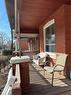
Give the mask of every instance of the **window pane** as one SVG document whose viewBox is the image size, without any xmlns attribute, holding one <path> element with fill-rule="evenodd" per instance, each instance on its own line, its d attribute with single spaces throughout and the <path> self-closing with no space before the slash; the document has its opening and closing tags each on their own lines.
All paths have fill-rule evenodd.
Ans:
<svg viewBox="0 0 71 95">
<path fill-rule="evenodd" d="M 54 52 L 55 50 L 55 45 L 46 45 L 46 51 L 49 52 Z"/>
<path fill-rule="evenodd" d="M 46 45 L 46 51 L 49 51 L 49 45 Z"/>
<path fill-rule="evenodd" d="M 55 50 L 55 45 L 51 45 L 51 51 L 54 52 Z"/>
<path fill-rule="evenodd" d="M 51 52 L 55 51 L 55 25 L 53 24 L 51 25 L 45 29 L 45 45 L 46 51 L 51 51 Z"/>
</svg>

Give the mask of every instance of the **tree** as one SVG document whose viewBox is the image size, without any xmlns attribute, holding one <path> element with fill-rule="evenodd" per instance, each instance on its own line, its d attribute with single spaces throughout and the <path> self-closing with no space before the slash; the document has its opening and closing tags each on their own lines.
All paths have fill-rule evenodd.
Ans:
<svg viewBox="0 0 71 95">
<path fill-rule="evenodd" d="M 4 34 L 0 33 L 0 49 L 3 49 L 3 35 Z"/>
</svg>

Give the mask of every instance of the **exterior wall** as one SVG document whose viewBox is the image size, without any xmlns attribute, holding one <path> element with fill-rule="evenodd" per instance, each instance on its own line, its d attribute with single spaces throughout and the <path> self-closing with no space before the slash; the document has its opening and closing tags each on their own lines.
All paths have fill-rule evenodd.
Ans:
<svg viewBox="0 0 71 95">
<path fill-rule="evenodd" d="M 23 34 L 24 33 L 25 34 L 25 33 L 28 34 L 29 36 L 26 38 L 27 40 L 25 40 L 22 38 L 23 40 L 20 41 L 20 43 L 21 44 L 20 47 L 22 51 L 25 51 L 26 52 L 27 49 L 27 52 L 36 52 L 39 51 L 39 36 L 36 37 L 36 34 L 38 35 L 39 32 L 38 32 L 39 30 L 38 29 L 30 29 L 30 28 L 21 28 L 20 32 Z M 36 44 L 35 44 L 35 37 L 37 40 Z M 32 35 L 35 35 L 33 38 Z M 31 34 L 30 36 L 29 34 Z M 28 33 L 30 33 L 28 34 Z"/>
<path fill-rule="evenodd" d="M 22 38 L 20 41 L 20 48 L 21 50 L 26 52 L 26 51 L 30 52 L 28 51 L 39 51 L 39 40 L 38 42 L 39 38 L 37 37 L 34 37 L 30 38 Z"/>
<path fill-rule="evenodd" d="M 55 24 L 56 31 L 55 29 L 56 41 L 56 52 L 65 52 L 65 26 L 64 19 L 65 21 L 64 14 L 64 6 L 60 7 L 54 14 Z"/>
<path fill-rule="evenodd" d="M 44 37 L 43 34 L 44 36 L 43 30 L 43 26 L 49 21 L 53 19 L 55 19 L 55 27 L 56 31 L 55 29 L 56 41 L 56 52 L 58 52 L 67 53 L 68 55 L 67 66 L 66 67 L 67 71 L 66 69 L 68 75 L 69 73 L 70 68 L 71 70 L 71 5 L 63 5 L 58 9 L 57 9 L 55 13 L 54 13 L 48 18 L 47 19 L 40 27 L 40 33 L 39 31 L 40 37 L 40 52 L 41 50 L 44 51 L 44 43 L 43 45 L 44 41 Z"/>
<path fill-rule="evenodd" d="M 37 29 L 26 29 L 26 28 L 21 28 L 21 33 L 22 33 L 21 35 L 21 39 L 20 39 L 20 48 L 22 52 L 22 55 L 27 55 L 30 56 L 32 59 L 33 55 L 37 54 L 39 52 L 39 35 L 38 35 L 38 30 Z M 24 35 L 24 34 L 28 34 L 28 35 Z M 23 34 L 23 33 L 25 33 Z M 23 35 L 22 34 L 23 34 Z"/>
<path fill-rule="evenodd" d="M 65 24 L 66 36 L 65 34 L 66 38 L 66 42 L 65 40 L 66 47 L 65 50 L 66 48 L 66 53 L 68 54 L 67 67 L 67 71 L 71 70 L 71 5 L 65 5 L 65 11 L 64 9 L 65 13 Z M 67 73 L 69 74 L 68 71 Z"/>
<path fill-rule="evenodd" d="M 39 32 L 39 39 L 40 47 L 39 45 L 40 49 L 39 48 L 40 52 L 43 52 L 44 50 L 44 37 L 43 28 L 41 28 Z"/>
<path fill-rule="evenodd" d="M 44 42 L 43 39 L 44 39 L 44 32 L 43 32 L 43 26 L 49 21 L 53 19 L 55 19 L 55 29 L 57 29 L 55 30 L 55 35 L 56 35 L 56 52 L 65 52 L 65 24 L 64 24 L 64 6 L 61 6 L 54 14 L 50 16 L 45 22 L 45 23 L 43 23 L 43 25 L 42 24 L 40 28 L 42 29 L 40 31 L 39 33 L 40 34 L 40 49 L 42 49 L 40 50 L 41 51 L 41 50 L 44 51 Z M 42 43 L 43 42 L 43 43 Z"/>
<path fill-rule="evenodd" d="M 25 51 L 23 50 L 29 50 L 28 45 L 28 40 L 27 39 L 25 40 L 22 39 L 20 42 L 20 43 L 21 50 Z"/>
</svg>

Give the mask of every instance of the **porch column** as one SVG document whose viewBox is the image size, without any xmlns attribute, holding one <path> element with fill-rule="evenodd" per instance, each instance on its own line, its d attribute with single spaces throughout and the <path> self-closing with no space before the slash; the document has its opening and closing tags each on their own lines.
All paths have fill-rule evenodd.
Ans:
<svg viewBox="0 0 71 95">
<path fill-rule="evenodd" d="M 11 65 L 12 64 L 14 72 L 15 72 L 15 65 L 18 64 L 19 64 L 20 68 L 20 77 L 21 81 L 20 85 L 21 87 L 21 91 L 22 95 L 24 94 L 22 93 L 28 92 L 30 84 L 29 73 L 29 66 L 30 60 L 29 56 L 20 56 L 22 57 L 17 56 L 16 57 L 12 57 L 10 61 Z M 14 73 L 14 75 L 15 75 L 15 74 Z"/>
</svg>

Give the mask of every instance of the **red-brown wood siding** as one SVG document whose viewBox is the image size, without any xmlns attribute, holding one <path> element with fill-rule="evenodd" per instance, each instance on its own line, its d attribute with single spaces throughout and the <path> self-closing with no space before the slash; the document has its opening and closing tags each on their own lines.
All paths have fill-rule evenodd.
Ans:
<svg viewBox="0 0 71 95">
<path fill-rule="evenodd" d="M 29 50 L 28 45 L 28 40 L 21 40 L 20 43 L 21 50 L 25 51 L 23 50 Z"/>
<path fill-rule="evenodd" d="M 44 33 L 43 33 L 43 27 L 49 21 L 53 19 L 55 19 L 55 35 L 56 35 L 56 52 L 65 52 L 65 24 L 64 24 L 64 6 L 61 6 L 55 13 L 53 13 L 53 15 L 50 16 L 49 18 L 47 18 L 47 20 L 45 21 L 45 23 L 43 23 L 43 25 L 41 25 L 41 27 L 42 28 L 39 33 L 40 33 L 40 39 L 43 39 L 44 40 L 44 36 L 42 36 Z M 43 50 L 44 51 L 44 48 L 43 48 L 44 46 L 41 45 L 42 44 L 42 40 L 40 40 L 40 48 L 42 48 L 41 50 Z M 44 41 L 43 42 L 44 42 Z M 43 44 L 44 45 L 44 44 Z M 41 47 L 42 46 L 42 47 Z M 60 47 L 59 47 L 60 46 Z"/>
<path fill-rule="evenodd" d="M 42 37 L 43 33 L 43 29 L 42 31 L 43 27 L 41 26 L 43 26 L 49 21 L 53 19 L 55 19 L 55 27 L 56 31 L 55 29 L 56 41 L 56 52 L 68 53 L 66 54 L 68 54 L 67 67 L 66 65 L 67 73 L 68 75 L 69 73 L 70 68 L 71 70 L 71 5 L 62 5 L 59 9 L 58 8 L 56 12 L 55 12 L 48 18 L 47 19 L 40 27 L 41 29 L 39 33 L 40 33 L 40 48 L 43 52 L 44 50 L 43 46 L 44 47 L 43 45 L 45 45 L 41 42 L 44 42 L 41 40 L 44 40 L 43 35 Z"/>
<path fill-rule="evenodd" d="M 39 38 L 40 48 L 40 52 L 43 52 L 44 50 L 44 37 L 43 33 L 43 29 L 42 27 L 39 31 Z"/>
<path fill-rule="evenodd" d="M 65 5 L 65 23 L 66 35 L 65 34 L 66 38 L 66 42 L 65 40 L 66 48 L 65 47 L 66 50 L 67 55 L 68 54 L 67 67 L 67 74 L 70 69 L 71 71 L 71 5 Z"/>
</svg>

